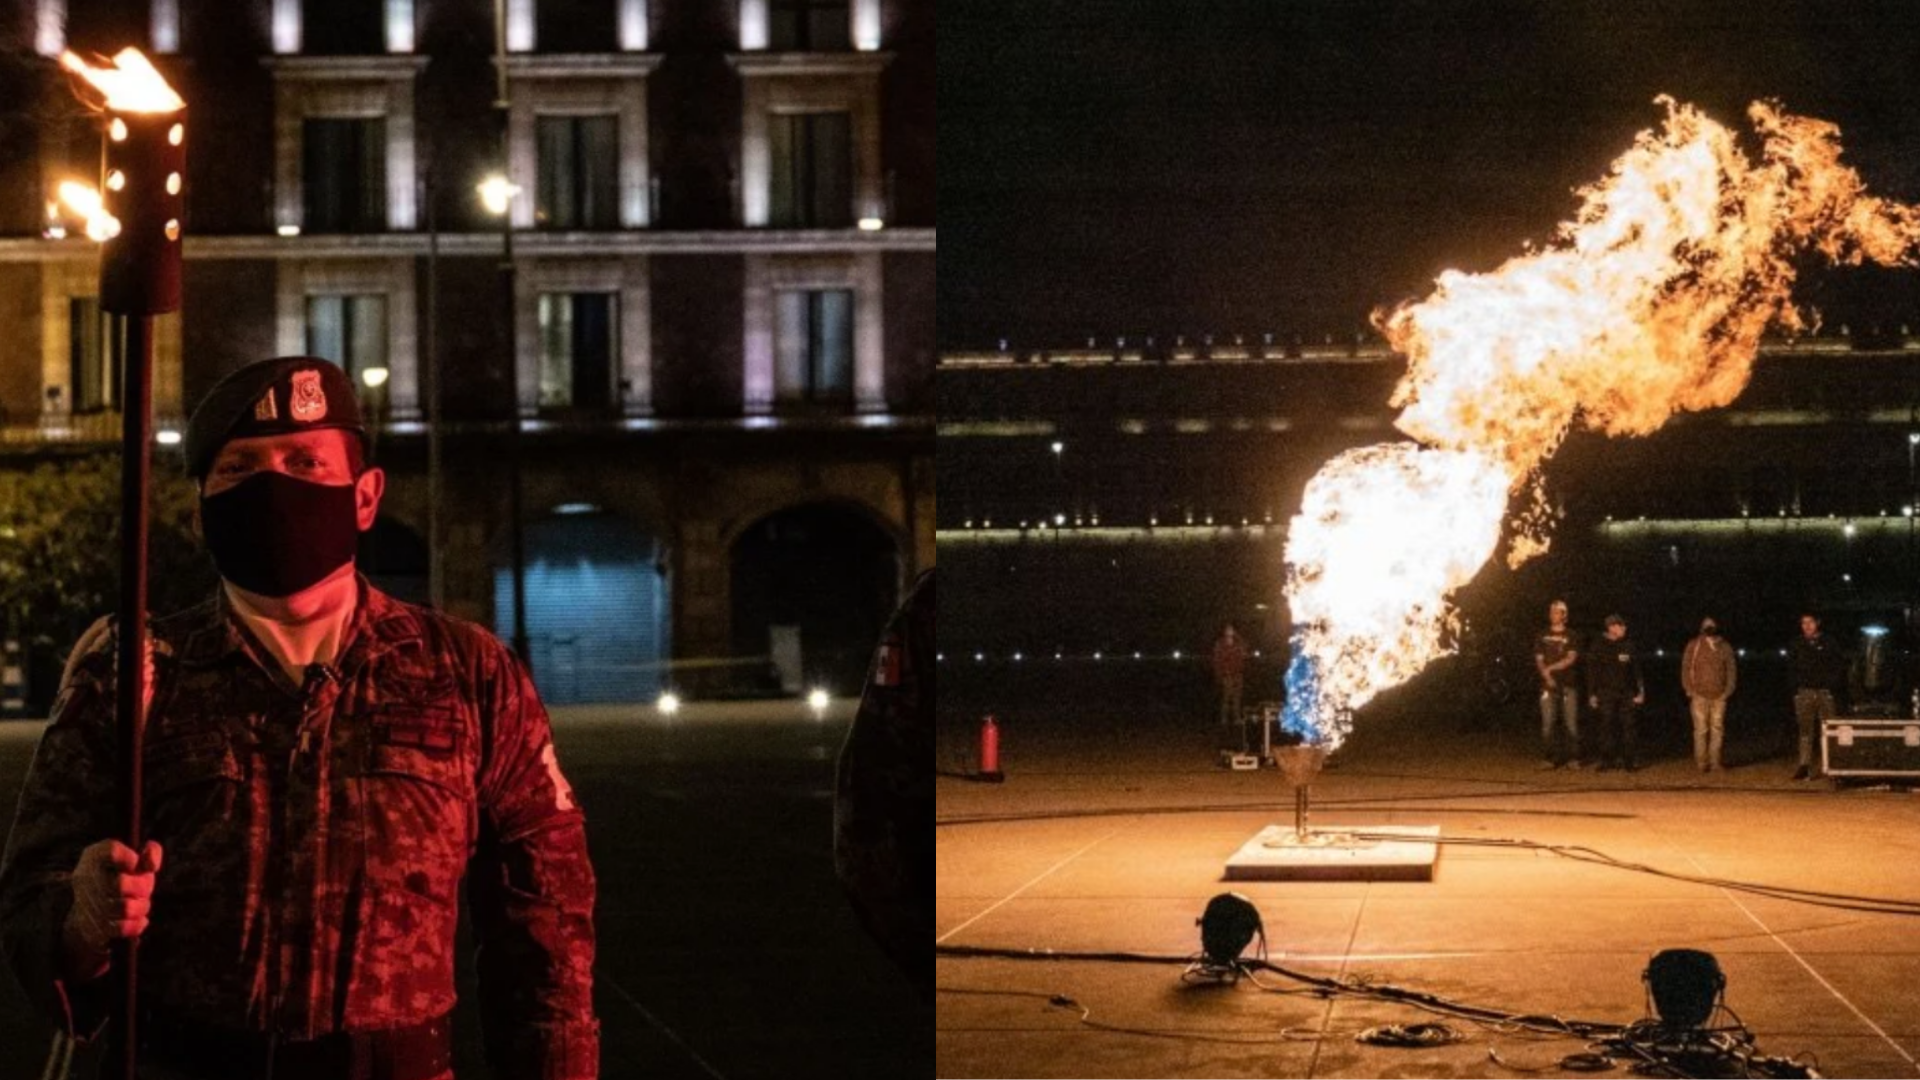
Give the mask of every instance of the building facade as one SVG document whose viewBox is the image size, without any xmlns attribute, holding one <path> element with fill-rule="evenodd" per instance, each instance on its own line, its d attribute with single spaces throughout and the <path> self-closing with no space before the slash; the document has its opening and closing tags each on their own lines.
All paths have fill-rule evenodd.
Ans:
<svg viewBox="0 0 1920 1080">
<path fill-rule="evenodd" d="M 850 691 L 900 586 L 933 561 L 933 8 L 910 0 L 15 0 L 5 26 L 10 134 L 0 165 L 0 442 L 10 466 L 117 440 L 119 381 L 97 300 L 97 248 L 53 200 L 62 179 L 98 182 L 101 127 L 54 61 L 63 49 L 108 55 L 131 43 L 147 52 L 189 103 L 184 303 L 156 325 L 155 392 L 159 472 L 192 405 L 225 372 L 268 355 L 313 354 L 341 364 L 361 386 L 390 491 L 363 565 L 384 585 L 509 633 L 512 625 L 511 472 L 521 474 L 527 634 L 536 678 L 551 701 L 646 700 L 667 686 L 698 694 L 812 684 Z M 518 188 L 496 216 L 476 190 L 491 176 Z"/>
<path fill-rule="evenodd" d="M 1059 348 L 944 349 L 938 369 L 940 544 L 950 585 L 942 645 L 943 701 L 978 700 L 987 712 L 1005 687 L 1114 688 L 1130 702 L 1191 701 L 1207 687 L 1204 649 L 1230 620 L 1262 650 L 1248 685 L 1276 694 L 1291 626 L 1284 599 L 1286 532 L 1307 483 L 1328 459 L 1354 447 L 1402 440 L 1389 399 L 1406 363 L 1375 339 L 1284 341 L 1265 335 L 1101 339 Z M 1888 652 L 1920 658 L 1920 336 L 1832 329 L 1811 337 L 1765 343 L 1747 389 L 1727 408 L 1678 415 L 1647 438 L 1612 438 L 1577 429 L 1543 468 L 1546 501 L 1556 525 L 1550 550 L 1513 572 L 1497 558 L 1457 597 L 1465 618 L 1461 650 L 1514 673 L 1507 681 L 1526 689 L 1532 634 L 1552 597 L 1568 598 L 1578 627 L 1595 633 L 1608 611 L 1625 615 L 1670 697 L 1679 650 L 1709 612 L 1752 659 L 1740 676 L 1757 713 L 1785 702 L 1783 651 L 1803 612 L 1816 612 L 1863 657 Z M 1859 692 L 1910 702 L 1920 669 L 1906 675 L 1863 675 Z"/>
</svg>

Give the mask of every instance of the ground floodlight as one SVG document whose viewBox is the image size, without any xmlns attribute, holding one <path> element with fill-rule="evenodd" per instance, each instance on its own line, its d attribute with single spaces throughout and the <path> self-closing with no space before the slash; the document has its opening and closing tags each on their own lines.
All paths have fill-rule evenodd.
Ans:
<svg viewBox="0 0 1920 1080">
<path fill-rule="evenodd" d="M 1195 923 L 1201 927 L 1203 953 L 1208 964 L 1223 968 L 1236 967 L 1240 956 L 1257 935 L 1265 947 L 1264 928 L 1258 911 L 1250 901 L 1237 893 L 1221 893 L 1210 900 L 1203 914 Z"/>
<path fill-rule="evenodd" d="M 1711 953 L 1692 949 L 1669 949 L 1656 954 L 1649 962 L 1643 977 L 1653 1000 L 1655 1012 L 1664 1027 L 1682 1029 L 1697 1029 L 1705 1025 L 1716 1009 L 1725 990 L 1726 980 L 1716 959 Z"/>
</svg>

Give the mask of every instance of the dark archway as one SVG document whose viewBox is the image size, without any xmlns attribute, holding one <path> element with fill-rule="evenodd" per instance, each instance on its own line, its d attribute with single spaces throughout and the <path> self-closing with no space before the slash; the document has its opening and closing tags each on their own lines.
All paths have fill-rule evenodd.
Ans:
<svg viewBox="0 0 1920 1080">
<path fill-rule="evenodd" d="M 731 549 L 732 644 L 736 657 L 767 657 L 762 689 L 792 693 L 818 684 L 839 695 L 856 692 L 864 677 L 867 663 L 898 595 L 899 550 L 895 539 L 865 512 L 842 505 L 819 503 L 793 507 L 762 518 L 739 534 Z"/>
</svg>

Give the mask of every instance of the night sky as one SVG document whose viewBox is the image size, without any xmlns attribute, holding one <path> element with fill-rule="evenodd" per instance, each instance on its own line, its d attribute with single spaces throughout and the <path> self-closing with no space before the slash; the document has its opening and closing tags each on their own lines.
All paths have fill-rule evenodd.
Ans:
<svg viewBox="0 0 1920 1080">
<path fill-rule="evenodd" d="M 1663 115 L 1652 99 L 1666 92 L 1743 131 L 1745 104 L 1762 96 L 1840 125 L 1849 160 L 1878 194 L 1920 201 L 1920 4 L 1910 3 L 1376 2 L 1357 0 L 1265 0 L 1225 3 L 964 0 L 944 5 L 939 30 L 941 232 L 938 330 L 942 349 L 987 345 L 1007 336 L 1016 348 L 1077 343 L 1089 335 L 1266 332 L 1312 339 L 1361 330 L 1374 307 L 1424 295 L 1441 269 L 1490 270 L 1530 241 L 1544 242 L 1577 205 L 1571 189 L 1599 178 L 1613 158 Z M 1796 295 L 1829 322 L 1920 324 L 1920 270 L 1809 273 Z"/>
</svg>

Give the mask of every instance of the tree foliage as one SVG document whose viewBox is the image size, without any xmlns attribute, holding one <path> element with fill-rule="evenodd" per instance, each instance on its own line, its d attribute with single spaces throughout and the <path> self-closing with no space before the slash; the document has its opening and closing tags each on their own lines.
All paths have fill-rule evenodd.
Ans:
<svg viewBox="0 0 1920 1080">
<path fill-rule="evenodd" d="M 121 465 L 119 453 L 94 453 L 40 464 L 28 469 L 0 469 L 0 618 L 15 617 L 24 636 L 37 645 L 63 648 L 95 619 L 117 609 L 120 574 L 119 508 Z M 193 533 L 192 519 L 197 497 L 190 482 L 156 463 L 150 491 L 149 613 L 166 615 L 203 599 L 217 579 L 210 559 Z"/>
</svg>

